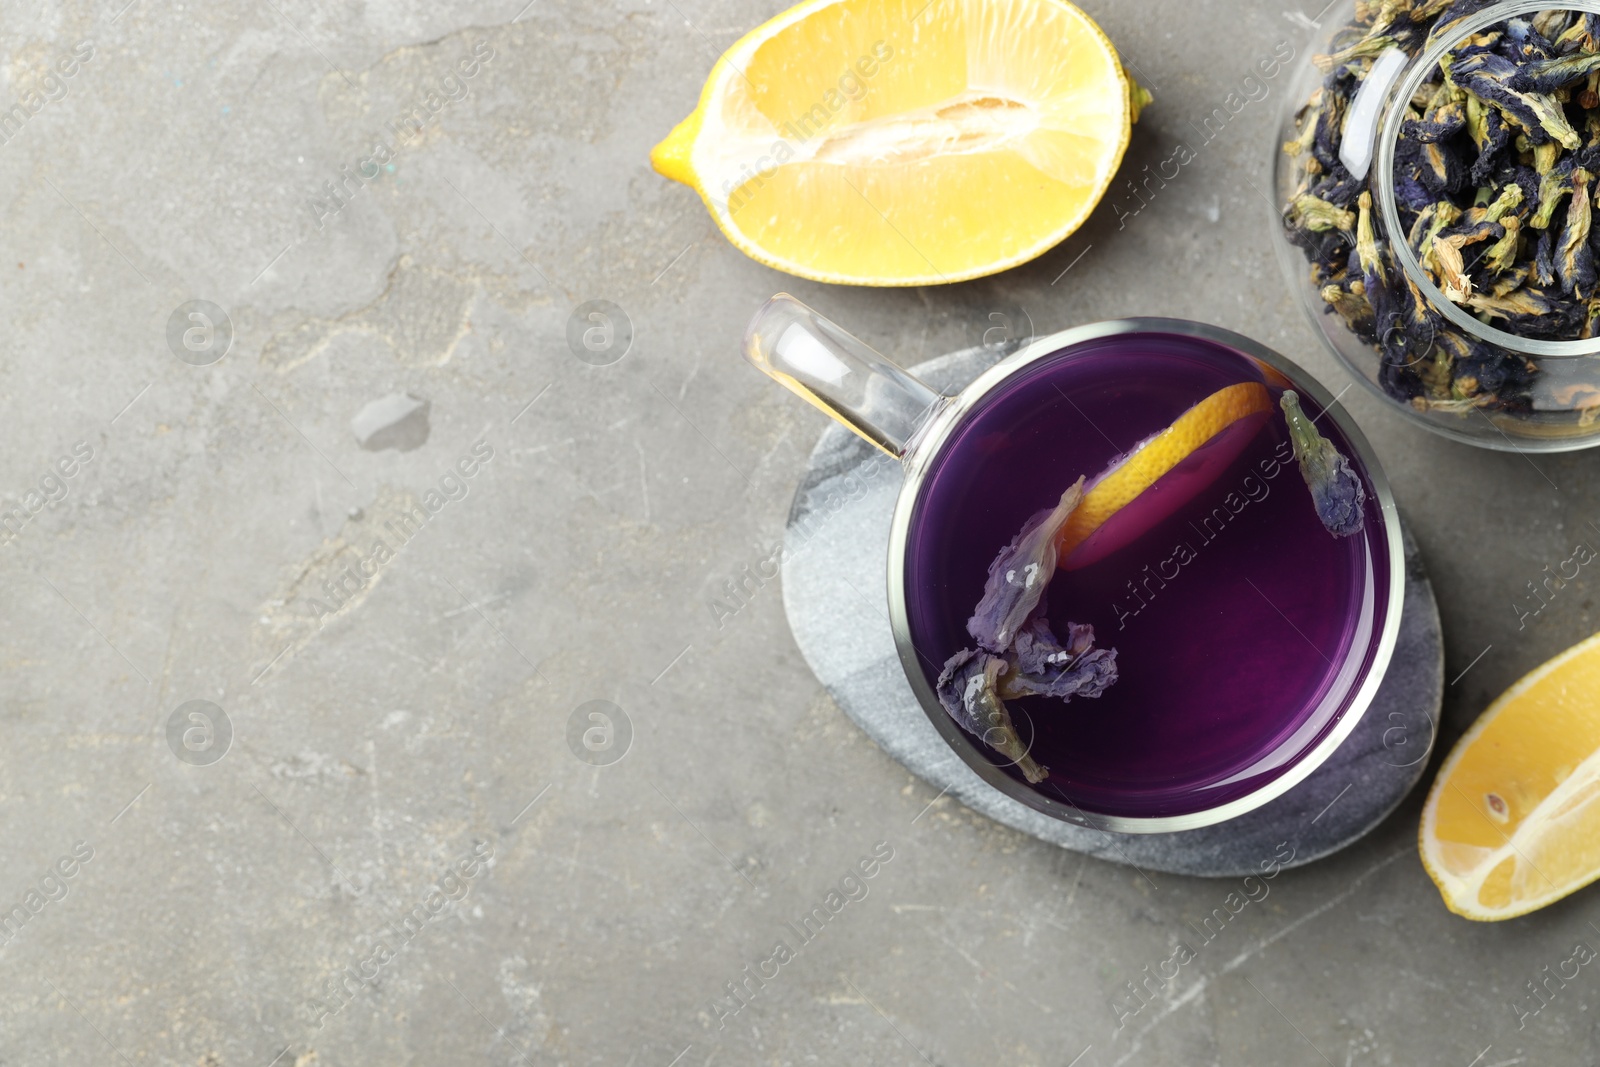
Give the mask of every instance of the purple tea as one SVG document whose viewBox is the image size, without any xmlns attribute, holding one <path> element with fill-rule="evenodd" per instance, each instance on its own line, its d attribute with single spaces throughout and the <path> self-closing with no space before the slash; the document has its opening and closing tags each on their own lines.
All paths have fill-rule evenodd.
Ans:
<svg viewBox="0 0 1600 1067">
<path fill-rule="evenodd" d="M 907 540 L 905 582 L 910 632 L 929 685 L 999 694 L 1016 730 L 1009 743 L 992 730 L 972 743 L 1009 774 L 1050 798 L 1094 814 L 1130 817 L 1172 816 L 1215 807 L 1253 792 L 1290 768 L 1336 726 L 1377 649 L 1388 602 L 1388 545 L 1380 509 L 1365 472 L 1345 462 L 1355 451 L 1312 399 L 1293 396 L 1281 374 L 1222 344 L 1179 335 L 1145 334 L 1090 341 L 1036 361 L 984 396 L 931 460 Z M 1272 402 L 1212 437 L 1117 512 L 1020 603 L 998 594 L 990 565 L 1005 567 L 1004 549 L 1045 536 L 1105 468 L 1220 389 L 1259 382 Z M 1291 441 L 1289 420 L 1326 439 L 1319 493 L 1307 486 Z M 1010 667 L 984 650 L 1004 646 Z M 1075 669 L 1047 673 L 1050 662 Z"/>
</svg>

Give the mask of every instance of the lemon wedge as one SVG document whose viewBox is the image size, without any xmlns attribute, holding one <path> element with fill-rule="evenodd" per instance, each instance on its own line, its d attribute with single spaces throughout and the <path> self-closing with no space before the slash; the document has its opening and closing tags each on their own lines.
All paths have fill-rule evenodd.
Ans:
<svg viewBox="0 0 1600 1067">
<path fill-rule="evenodd" d="M 1450 910 L 1471 920 L 1494 921 L 1523 915 L 1562 898 L 1600 878 L 1600 637 L 1599 633 L 1545 663 L 1513 685 L 1486 710 L 1445 759 L 1423 809 L 1419 841 L 1422 862 Z"/>
<path fill-rule="evenodd" d="M 1097 561 L 1146 532 L 1212 482 L 1215 475 L 1233 461 L 1274 408 L 1268 388 L 1257 382 L 1240 382 L 1207 396 L 1166 427 L 1111 463 L 1093 482 L 1057 538 L 1057 553 L 1064 569 L 1075 570 Z"/>
<path fill-rule="evenodd" d="M 1150 96 L 1127 79 L 1113 45 L 1087 16 L 1067 0 L 809 0 L 751 31 L 717 60 L 696 108 L 650 155 L 657 172 L 695 188 L 727 238 L 750 257 L 785 272 L 819 281 L 880 286 L 937 284 L 988 275 L 1032 259 L 1056 245 L 1081 225 L 1104 194 L 1127 147 L 1131 121 Z"/>
</svg>

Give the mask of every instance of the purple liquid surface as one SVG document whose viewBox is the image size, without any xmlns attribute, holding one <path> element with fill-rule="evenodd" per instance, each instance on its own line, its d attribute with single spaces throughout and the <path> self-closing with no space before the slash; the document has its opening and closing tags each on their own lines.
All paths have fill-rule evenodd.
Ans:
<svg viewBox="0 0 1600 1067">
<path fill-rule="evenodd" d="M 1337 724 L 1375 652 L 1387 608 L 1389 561 L 1382 514 L 1369 481 L 1365 531 L 1340 540 L 1323 529 L 1289 447 L 1285 421 L 1275 405 L 1281 390 L 1254 359 L 1212 342 L 1174 335 L 1142 334 L 1093 341 L 1037 361 L 980 400 L 931 461 L 905 549 L 906 596 L 911 634 L 931 687 L 949 656 L 973 644 L 964 624 L 982 595 L 987 566 L 1034 512 L 1051 506 L 1079 475 L 1090 476 L 1217 390 L 1242 381 L 1261 381 L 1273 396 L 1274 412 L 1226 463 L 1208 462 L 1203 448 L 1146 492 L 1190 497 L 1170 514 L 1087 567 L 1058 569 L 1047 593 L 1049 619 L 1059 634 L 1069 621 L 1094 625 L 1097 647 L 1117 648 L 1120 679 L 1099 699 L 1011 701 L 1013 719 L 1032 756 L 1052 772 L 1036 791 L 1090 813 L 1131 817 L 1169 816 L 1207 809 L 1251 793 L 1288 770 Z M 1332 420 L 1301 392 L 1304 411 L 1355 465 L 1357 457 Z M 1217 473 L 1192 497 L 1183 482 L 1202 466 Z M 1008 761 L 973 738 L 973 746 L 1000 767 Z"/>
</svg>

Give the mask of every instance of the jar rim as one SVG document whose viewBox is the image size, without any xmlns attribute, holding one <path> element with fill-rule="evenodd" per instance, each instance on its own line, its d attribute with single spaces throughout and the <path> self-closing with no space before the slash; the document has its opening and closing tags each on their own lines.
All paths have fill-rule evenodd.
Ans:
<svg viewBox="0 0 1600 1067">
<path fill-rule="evenodd" d="M 1489 27 L 1520 15 L 1559 10 L 1600 14 L 1600 0 L 1570 0 L 1554 3 L 1549 0 L 1503 0 L 1463 19 L 1456 28 L 1412 59 L 1390 90 L 1373 161 L 1372 182 L 1394 258 L 1405 274 L 1445 319 L 1472 337 L 1520 354 L 1540 358 L 1582 357 L 1600 354 L 1600 337 L 1572 340 L 1546 340 L 1519 336 L 1482 322 L 1444 295 L 1418 261 L 1399 219 L 1394 171 L 1396 149 L 1408 104 L 1429 73 L 1439 66 L 1443 56 L 1467 38 Z"/>
</svg>

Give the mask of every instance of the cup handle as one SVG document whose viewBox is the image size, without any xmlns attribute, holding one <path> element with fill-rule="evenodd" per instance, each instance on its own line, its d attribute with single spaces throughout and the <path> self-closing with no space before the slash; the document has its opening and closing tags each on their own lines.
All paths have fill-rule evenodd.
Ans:
<svg viewBox="0 0 1600 1067">
<path fill-rule="evenodd" d="M 904 457 L 918 429 L 947 399 L 858 339 L 788 294 L 780 293 L 769 299 L 751 320 L 742 343 L 745 358 L 759 369 L 897 460 Z"/>
</svg>

